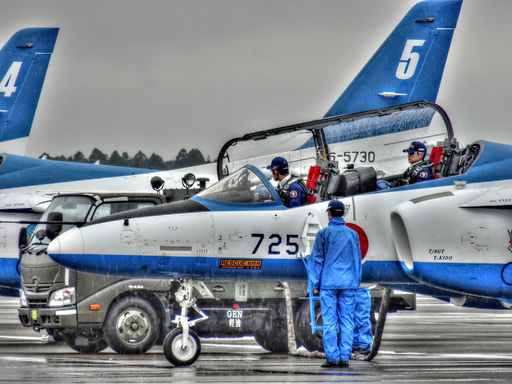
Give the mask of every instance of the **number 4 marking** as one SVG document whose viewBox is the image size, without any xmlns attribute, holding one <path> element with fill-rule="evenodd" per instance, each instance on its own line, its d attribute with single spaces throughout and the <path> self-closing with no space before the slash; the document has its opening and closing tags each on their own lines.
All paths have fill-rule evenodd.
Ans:
<svg viewBox="0 0 512 384">
<path fill-rule="evenodd" d="M 5 97 L 10 97 L 16 90 L 15 84 L 20 70 L 21 68 L 22 62 L 13 62 L 5 75 L 0 83 L 0 93 L 3 92 Z"/>
<path fill-rule="evenodd" d="M 414 47 L 420 47 L 424 45 L 425 40 L 414 40 L 412 39 L 407 41 L 401 56 L 396 72 L 396 77 L 401 80 L 405 80 L 411 78 L 415 73 L 420 56 L 418 52 L 412 52 Z"/>
</svg>

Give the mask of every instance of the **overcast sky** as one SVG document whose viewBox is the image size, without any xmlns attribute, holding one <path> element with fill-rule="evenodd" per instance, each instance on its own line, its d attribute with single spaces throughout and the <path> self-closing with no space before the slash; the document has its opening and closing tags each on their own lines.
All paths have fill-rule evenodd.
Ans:
<svg viewBox="0 0 512 384">
<path fill-rule="evenodd" d="M 220 148 L 228 139 L 252 131 L 321 118 L 417 0 L 44 0 L 0 0 L 0 45 L 4 44 L 17 30 L 28 27 L 59 27 L 60 31 L 44 85 L 26 155 L 37 156 L 43 153 L 71 155 L 80 149 L 87 157 L 95 146 L 109 155 L 113 150 L 126 151 L 132 156 L 140 149 L 149 156 L 154 151 L 166 160 L 173 159 L 181 148 L 197 148 L 214 159 Z M 512 86 L 512 0 L 464 0 L 437 101 L 448 112 L 461 143 L 484 139 L 512 144 L 510 93 Z"/>
</svg>

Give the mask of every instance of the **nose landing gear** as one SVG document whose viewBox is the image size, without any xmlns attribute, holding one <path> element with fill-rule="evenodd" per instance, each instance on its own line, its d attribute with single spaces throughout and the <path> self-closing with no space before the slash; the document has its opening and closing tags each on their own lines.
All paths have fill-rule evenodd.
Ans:
<svg viewBox="0 0 512 384">
<path fill-rule="evenodd" d="M 190 329 L 186 337 L 183 328 L 175 328 L 166 337 L 163 344 L 164 354 L 170 363 L 176 366 L 190 365 L 194 363 L 199 356 L 201 350 L 201 346 L 199 338 L 195 332 Z"/>
<path fill-rule="evenodd" d="M 175 320 L 171 321 L 178 326 L 166 335 L 163 345 L 164 354 L 170 363 L 176 366 L 192 365 L 198 358 L 201 350 L 201 344 L 198 335 L 189 328 L 200 322 L 205 320 L 209 317 L 203 312 L 199 308 L 196 304 L 196 299 L 192 294 L 194 288 L 199 289 L 204 298 L 205 293 L 210 295 L 213 299 L 213 296 L 202 282 L 189 279 L 182 279 L 176 295 L 176 300 L 181 307 L 181 315 L 176 315 Z M 193 309 L 201 316 L 190 321 L 187 315 L 189 308 Z"/>
</svg>

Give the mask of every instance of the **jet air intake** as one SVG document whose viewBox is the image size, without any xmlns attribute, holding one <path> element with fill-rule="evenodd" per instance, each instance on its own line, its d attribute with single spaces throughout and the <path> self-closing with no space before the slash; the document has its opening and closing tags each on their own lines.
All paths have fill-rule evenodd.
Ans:
<svg viewBox="0 0 512 384">
<path fill-rule="evenodd" d="M 503 298 L 512 297 L 512 286 L 506 278 L 506 265 L 511 265 L 512 255 L 507 249 L 510 240 L 506 229 L 512 228 L 512 221 L 507 210 L 475 206 L 470 203 L 480 198 L 486 192 L 478 189 L 437 193 L 410 200 L 397 205 L 390 213 L 393 240 L 402 270 L 411 278 L 423 284 L 459 293 L 472 295 Z"/>
</svg>

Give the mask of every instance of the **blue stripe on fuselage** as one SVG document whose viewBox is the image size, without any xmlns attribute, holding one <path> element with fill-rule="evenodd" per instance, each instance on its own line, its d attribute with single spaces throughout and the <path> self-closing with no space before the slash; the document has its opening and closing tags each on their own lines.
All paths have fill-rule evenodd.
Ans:
<svg viewBox="0 0 512 384">
<path fill-rule="evenodd" d="M 221 211 L 252 211 L 250 210 L 260 211 L 273 210 L 271 211 L 282 210 L 286 210 L 286 207 L 282 204 L 281 200 L 272 202 L 258 203 L 251 204 L 245 203 L 238 203 L 224 202 L 207 199 L 202 198 L 197 196 L 194 196 L 189 199 L 196 201 L 201 204 L 205 207 L 210 211 L 214 212 Z"/>
<path fill-rule="evenodd" d="M 23 187 L 37 185 L 70 182 L 74 181 L 116 177 L 144 174 L 154 172 L 157 170 L 91 164 L 67 162 L 39 159 L 26 157 L 9 154 L 5 156 L 0 166 L 0 183 L 3 189 Z"/>
<path fill-rule="evenodd" d="M 416 279 L 421 283 L 444 289 L 448 289 L 477 296 L 504 298 L 512 299 L 512 285 L 504 283 L 502 274 L 505 264 L 474 263 L 476 264 L 464 263 L 443 263 L 421 262 L 415 262 L 412 275 Z"/>
<path fill-rule="evenodd" d="M 195 277 L 203 279 L 215 278 L 274 279 L 286 280 L 307 279 L 307 273 L 303 262 L 301 258 L 263 259 L 255 257 L 250 259 L 229 257 L 205 257 L 150 256 L 106 255 L 77 254 L 50 255 L 53 260 L 67 267 L 78 269 L 85 272 L 96 273 L 108 273 L 114 275 L 140 277 L 154 277 L 159 278 L 163 276 L 176 277 Z M 368 261 L 363 264 L 363 283 L 416 283 L 402 271 L 397 261 Z M 261 261 L 261 269 L 238 269 L 220 268 L 221 260 L 242 260 Z"/>
</svg>

